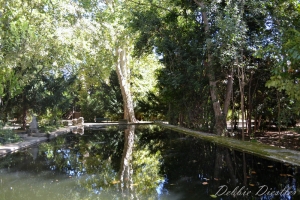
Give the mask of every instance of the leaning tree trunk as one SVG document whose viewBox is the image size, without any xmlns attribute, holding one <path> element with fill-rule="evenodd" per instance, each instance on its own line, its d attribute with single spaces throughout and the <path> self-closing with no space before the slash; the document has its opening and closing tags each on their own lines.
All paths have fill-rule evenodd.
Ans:
<svg viewBox="0 0 300 200">
<path fill-rule="evenodd" d="M 217 135 L 222 135 L 224 136 L 228 134 L 226 120 L 232 89 L 232 70 L 228 76 L 227 90 L 226 92 L 224 105 L 224 109 L 222 110 L 220 103 L 218 92 L 217 83 L 217 81 L 215 77 L 215 73 L 211 62 L 212 60 L 212 56 L 210 52 L 210 47 L 208 43 L 207 61 L 204 64 L 207 70 L 208 70 L 208 74 L 210 90 L 210 94 L 213 105 L 213 107 L 215 118 L 216 123 L 215 124 L 214 130 Z M 201 14 L 202 14 L 202 18 L 204 25 L 205 32 L 208 36 L 209 34 L 209 24 L 207 14 L 206 12 L 202 11 Z M 205 6 L 203 2 L 201 1 L 194 0 L 195 3 L 203 10 L 205 10 Z"/>
<path fill-rule="evenodd" d="M 212 48 L 208 42 L 207 44 L 207 53 L 206 51 L 207 58 L 205 63 L 205 67 L 207 70 L 207 72 L 209 80 L 211 99 L 212 100 L 215 117 L 216 122 L 215 127 L 215 132 L 219 135 L 228 135 L 226 119 L 229 107 L 233 84 L 233 69 L 230 70 L 227 76 L 228 81 L 227 82 L 227 87 L 225 97 L 223 110 L 221 107 L 218 93 L 217 82 L 215 74 L 216 72 L 213 66 L 212 59 L 212 55 L 210 51 Z M 204 2 L 201 0 L 194 0 L 194 1 L 201 9 L 201 14 L 205 32 L 206 36 L 209 37 L 210 35 L 210 23 L 209 23 L 207 14 L 205 11 L 206 8 Z M 241 4 L 243 8 L 244 2 L 245 1 L 241 0 Z M 240 15 L 243 16 L 243 9 Z"/>
<path fill-rule="evenodd" d="M 124 119 L 126 119 L 130 122 L 136 122 L 136 120 L 134 110 L 133 101 L 130 89 L 129 78 L 130 71 L 127 65 L 127 57 L 125 48 L 118 48 L 116 54 L 118 56 L 118 60 L 116 64 L 116 71 L 117 73 L 120 86 L 123 100 L 124 112 Z"/>
<path fill-rule="evenodd" d="M 227 131 L 226 130 L 226 118 L 223 112 L 222 111 L 220 103 L 218 97 L 217 81 L 215 79 L 214 73 L 211 71 L 209 75 L 210 94 L 211 96 L 215 118 L 215 125 L 214 130 L 217 135 L 226 135 Z"/>
</svg>

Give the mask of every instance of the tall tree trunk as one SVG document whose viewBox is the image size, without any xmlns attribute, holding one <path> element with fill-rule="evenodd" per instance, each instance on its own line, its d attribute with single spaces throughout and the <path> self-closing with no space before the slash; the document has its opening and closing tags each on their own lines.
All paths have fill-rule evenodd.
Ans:
<svg viewBox="0 0 300 200">
<path fill-rule="evenodd" d="M 239 81 L 241 96 L 241 102 L 242 126 L 242 139 L 244 142 L 244 129 L 245 111 L 245 105 L 244 107 L 245 101 L 244 91 L 245 85 L 245 70 L 243 65 L 242 67 L 238 67 L 238 71 Z M 244 7 L 244 0 L 241 0 L 241 14 L 240 12 L 241 18 L 243 17 Z M 242 60 L 243 51 L 242 49 L 240 55 Z M 240 25 L 239 23 L 238 26 Z M 237 60 L 238 62 L 238 59 Z"/>
<path fill-rule="evenodd" d="M 0 110 L 0 119 L 4 120 L 2 118 L 4 115 L 3 114 L 5 111 L 9 102 L 10 96 L 10 92 L 8 92 L 8 95 L 7 100 L 4 104 L 3 101 L 0 96 L 0 106 L 2 106 Z"/>
<path fill-rule="evenodd" d="M 244 78 L 245 74 L 244 73 L 244 69 L 243 67 L 239 67 L 238 70 L 239 85 L 240 89 L 240 98 L 241 96 L 240 102 L 242 118 L 242 141 L 244 141 L 244 123 L 245 117 L 244 100 L 244 90 L 245 82 Z"/>
<path fill-rule="evenodd" d="M 222 111 L 220 103 L 218 97 L 217 82 L 215 79 L 214 73 L 212 72 L 210 72 L 209 77 L 209 81 L 211 98 L 213 103 L 213 108 L 215 116 L 215 121 L 216 119 L 214 130 L 217 135 L 220 135 L 225 136 L 227 132 L 226 129 L 226 118 L 223 112 Z"/>
<path fill-rule="evenodd" d="M 251 74 L 248 85 L 249 85 L 248 94 L 248 124 L 247 128 L 248 126 L 248 131 L 247 131 L 250 136 L 252 133 L 252 117 L 253 103 L 251 91 L 252 85 L 253 73 L 255 72 L 251 71 Z"/>
<path fill-rule="evenodd" d="M 130 73 L 129 69 L 127 65 L 127 57 L 125 48 L 118 48 L 116 54 L 118 56 L 118 60 L 116 64 L 116 71 L 117 73 L 120 86 L 123 100 L 124 112 L 124 119 L 126 119 L 130 122 L 136 122 L 136 118 L 135 117 L 133 101 L 130 89 L 129 78 Z"/>
<path fill-rule="evenodd" d="M 277 117 L 278 125 L 279 139 L 279 144 L 281 141 L 281 111 L 280 98 L 278 90 L 277 91 L 277 101 L 278 113 Z"/>
<path fill-rule="evenodd" d="M 27 111 L 27 107 L 26 94 L 23 93 L 23 108 L 22 113 L 23 111 L 22 118 L 22 129 L 26 130 L 26 123 Z"/>
<path fill-rule="evenodd" d="M 137 121 L 135 117 L 133 99 L 132 100 L 132 95 L 130 89 L 130 70 L 127 64 L 128 64 L 128 59 L 127 61 L 128 54 L 127 50 L 129 49 L 128 46 L 128 37 L 125 36 L 121 37 L 118 32 L 119 32 L 118 28 L 117 28 L 113 26 L 109 26 L 112 39 L 112 42 L 116 45 L 114 51 L 116 58 L 115 62 L 116 67 L 116 71 L 118 78 L 122 95 L 123 101 L 124 119 L 128 120 L 128 122 L 135 122 Z M 106 4 L 113 14 L 116 12 L 115 9 L 115 2 L 112 0 L 105 0 Z"/>
<path fill-rule="evenodd" d="M 228 110 L 229 105 L 229 101 L 228 103 L 226 102 L 231 100 L 230 99 L 232 88 L 232 82 L 230 79 L 233 78 L 229 76 L 228 78 L 230 78 L 227 87 L 227 92 L 230 94 L 226 94 L 224 110 L 222 110 L 219 99 L 217 84 L 216 78 L 215 77 L 215 73 L 211 62 L 212 58 L 212 56 L 210 52 L 210 48 L 211 48 L 209 44 L 206 45 L 208 45 L 207 49 L 208 49 L 206 62 L 204 62 L 205 67 L 208 71 L 208 74 L 209 82 L 211 99 L 213 104 L 214 113 L 216 122 L 215 125 L 214 130 L 217 135 L 223 135 L 223 136 L 227 135 L 227 131 L 226 118 Z M 201 1 L 194 0 L 195 3 L 202 9 L 201 13 L 205 31 L 206 35 L 209 36 L 209 23 L 208 19 L 207 14 L 204 10 L 205 10 L 205 6 L 203 2 Z"/>
</svg>

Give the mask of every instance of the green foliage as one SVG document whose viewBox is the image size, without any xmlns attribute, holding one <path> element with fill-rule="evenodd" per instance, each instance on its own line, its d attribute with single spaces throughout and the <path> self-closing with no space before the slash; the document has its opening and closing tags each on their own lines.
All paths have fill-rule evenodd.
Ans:
<svg viewBox="0 0 300 200">
<path fill-rule="evenodd" d="M 86 121 L 94 121 L 95 116 L 99 118 L 107 117 L 112 119 L 110 120 L 117 120 L 122 118 L 123 112 L 123 104 L 120 87 L 118 81 L 117 75 L 115 71 L 112 71 L 108 82 L 100 81 L 96 84 L 92 85 L 84 90 L 80 91 L 80 95 L 78 104 L 80 107 L 82 114 Z"/>
<path fill-rule="evenodd" d="M 205 9 L 201 9 L 195 1 L 152 1 L 148 0 L 136 1 L 99 1 L 89 0 L 72 1 L 64 0 L 60 1 L 14 0 L 16 1 L 0 1 L 0 37 L 1 41 L 0 56 L 0 118 L 6 122 L 9 116 L 16 115 L 24 120 L 29 111 L 36 113 L 43 119 L 53 122 L 65 116 L 74 108 L 81 110 L 87 121 L 93 121 L 95 116 L 116 119 L 122 117 L 124 111 L 119 83 L 114 70 L 118 62 L 117 49 L 127 50 L 127 71 L 132 73 L 127 78 L 139 117 L 151 119 L 159 118 L 168 119 L 171 123 L 210 130 L 214 123 L 212 104 L 210 99 L 209 74 L 214 72 L 219 102 L 223 106 L 228 74 L 233 69 L 235 78 L 237 67 L 245 69 L 245 98 L 248 109 L 253 109 L 253 115 L 271 118 L 275 115 L 274 102 L 270 101 L 276 94 L 275 88 L 284 93 L 289 100 L 284 105 L 291 103 L 292 116 L 299 114 L 299 54 L 299 2 L 295 0 L 281 1 L 274 0 L 268 1 L 257 0 L 251 1 L 203 1 Z M 202 11 L 207 12 L 209 23 L 209 32 L 205 34 Z M 236 103 L 239 95 L 236 77 L 233 89 L 236 109 L 240 109 L 240 105 Z M 208 53 L 211 60 L 207 63 Z"/>
<path fill-rule="evenodd" d="M 44 125 L 39 126 L 39 132 L 44 133 L 52 132 L 58 129 L 60 127 L 58 126 L 52 125 L 48 125 L 44 124 Z"/>
<path fill-rule="evenodd" d="M 20 1 L 2 3 L 0 12 L 4 14 L 0 17 L 2 28 L 0 33 L 1 43 L 1 56 L 2 60 L 0 74 L 0 99 L 3 106 L 0 107 L 2 116 L 1 117 L 5 119 L 10 112 L 18 113 L 20 118 L 21 111 L 24 119 L 28 109 L 33 109 L 36 113 L 41 114 L 45 113 L 47 109 L 55 107 L 62 108 L 68 108 L 70 103 L 64 98 L 67 90 L 69 89 L 70 79 L 66 77 L 59 79 L 58 74 L 67 75 L 68 67 L 75 63 L 74 59 L 70 59 L 73 54 L 66 44 L 61 41 L 62 34 L 59 31 L 61 26 L 68 27 L 68 23 L 61 24 L 61 18 L 58 18 L 59 13 L 61 12 L 66 1 L 53 3 L 46 1 Z M 54 20 L 56 24 L 52 23 Z"/>
<path fill-rule="evenodd" d="M 266 99 L 266 94 L 275 97 L 277 92 L 264 87 L 265 82 L 267 86 L 275 86 L 286 92 L 292 100 L 298 101 L 298 85 L 297 62 L 293 61 L 290 67 L 294 70 L 292 74 L 286 72 L 284 77 L 281 72 L 267 82 L 270 77 L 270 71 L 275 73 L 281 70 L 284 64 L 280 58 L 286 54 L 293 58 L 297 58 L 296 54 L 298 33 L 294 30 L 287 32 L 283 27 L 296 27 L 299 22 L 297 9 L 300 5 L 295 1 L 273 1 L 269 2 L 257 0 L 255 1 L 234 1 L 203 2 L 205 6 L 205 11 L 209 18 L 209 33 L 205 34 L 200 9 L 194 1 L 182 3 L 175 1 L 160 2 L 152 1 L 141 1 L 139 10 L 132 11 L 134 16 L 130 24 L 132 29 L 139 33 L 135 43 L 135 51 L 137 56 L 154 51 L 166 67 L 158 71 L 158 84 L 160 99 L 164 102 L 168 102 L 170 122 L 176 124 L 182 120 L 190 126 L 194 115 L 200 115 L 197 113 L 209 113 L 204 115 L 207 120 L 201 121 L 201 118 L 196 118 L 196 125 L 210 124 L 214 121 L 210 107 L 208 82 L 207 75 L 213 72 L 214 80 L 217 81 L 218 99 L 222 105 L 223 97 L 226 92 L 227 77 L 232 68 L 235 74 L 238 67 L 243 69 L 245 73 L 244 93 L 247 107 L 253 111 L 253 116 L 262 116 L 269 118 L 264 111 L 271 106 Z M 236 79 L 233 88 L 234 103 L 237 104 L 236 109 L 241 109 L 236 100 L 240 94 Z M 292 9 L 292 16 L 285 13 L 286 8 Z M 204 66 L 208 53 L 211 57 L 208 64 Z M 277 80 L 280 75 L 284 81 Z M 289 52 L 283 48 L 289 48 Z M 284 57 L 284 63 L 288 60 Z M 289 38 L 294 38 L 294 42 Z"/>
<path fill-rule="evenodd" d="M 187 4 L 186 5 L 176 4 L 179 2 L 165 2 L 159 5 L 148 2 L 148 6 L 144 6 L 139 10 L 132 12 L 135 16 L 132 21 L 131 25 L 132 29 L 138 31 L 139 35 L 135 42 L 135 54 L 139 56 L 146 54 L 154 50 L 161 62 L 165 67 L 161 69 L 157 70 L 157 85 L 158 91 L 154 93 L 149 93 L 148 99 L 140 100 L 140 110 L 152 109 L 148 111 L 158 114 L 159 112 L 168 117 L 168 122 L 176 124 L 180 121 L 185 121 L 187 126 L 196 127 L 201 123 L 207 123 L 211 120 L 207 118 L 200 122 L 201 118 L 199 114 L 204 111 L 208 99 L 206 95 L 208 87 L 204 86 L 208 83 L 200 60 L 204 59 L 203 50 L 199 45 L 204 41 L 204 34 L 201 30 L 201 25 L 195 21 L 195 16 L 194 9 Z M 171 5 L 171 10 L 165 9 Z M 157 110 L 154 110 L 155 106 Z"/>
<path fill-rule="evenodd" d="M 295 127 L 293 130 L 299 134 L 300 134 L 300 127 Z"/>
<path fill-rule="evenodd" d="M 149 92 L 146 94 L 146 98 L 139 100 L 138 99 L 137 109 L 136 109 L 138 117 L 137 115 L 138 120 L 139 119 L 152 121 L 155 120 L 166 120 L 166 114 L 168 111 L 167 102 L 164 100 L 162 95 L 157 94 L 153 92 Z"/>
<path fill-rule="evenodd" d="M 5 129 L 2 127 L 0 127 L 0 144 L 4 144 L 15 143 L 21 141 L 22 141 L 22 140 L 19 135 L 15 133 L 12 129 Z"/>
<path fill-rule="evenodd" d="M 135 172 L 133 179 L 134 183 L 139 183 L 135 187 L 139 195 L 144 196 L 142 195 L 148 194 L 148 196 L 151 191 L 154 192 L 157 186 L 156 184 L 163 180 L 160 174 L 160 161 L 162 158 L 161 154 L 158 150 L 156 153 L 152 153 L 147 147 L 145 148 L 135 152 L 133 155 L 133 160 L 132 164 L 134 168 L 133 169 Z"/>
<path fill-rule="evenodd" d="M 263 53 L 273 59 L 277 61 L 272 71 L 272 76 L 270 80 L 265 85 L 270 88 L 273 87 L 277 89 L 281 92 L 284 91 L 292 100 L 296 101 L 300 101 L 299 84 L 299 69 L 300 51 L 298 46 L 300 35 L 296 27 L 298 27 L 300 23 L 299 2 L 294 0 L 290 0 L 288 1 L 282 1 L 278 2 L 277 6 L 272 8 L 272 22 L 270 30 L 274 30 L 275 33 L 277 33 L 277 37 L 274 37 L 274 42 L 269 44 L 264 50 Z M 289 13 L 287 15 L 286 9 L 289 9 Z M 279 45 L 275 45 L 275 43 Z"/>
</svg>

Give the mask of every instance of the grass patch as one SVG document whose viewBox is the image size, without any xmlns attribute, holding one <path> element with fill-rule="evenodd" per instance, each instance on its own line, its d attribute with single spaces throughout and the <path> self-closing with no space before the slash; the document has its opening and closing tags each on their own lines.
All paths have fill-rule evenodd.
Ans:
<svg viewBox="0 0 300 200">
<path fill-rule="evenodd" d="M 22 140 L 19 135 L 14 132 L 14 131 L 10 129 L 6 129 L 0 128 L 0 144 L 6 144 L 13 143 L 17 142 L 22 141 Z"/>
<path fill-rule="evenodd" d="M 60 127 L 57 125 L 44 125 L 39 127 L 39 132 L 43 133 L 52 132 L 58 129 Z"/>
</svg>

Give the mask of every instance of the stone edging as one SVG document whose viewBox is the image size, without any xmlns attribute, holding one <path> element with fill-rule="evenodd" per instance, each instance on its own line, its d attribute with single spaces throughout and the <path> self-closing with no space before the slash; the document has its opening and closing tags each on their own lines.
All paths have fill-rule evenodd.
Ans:
<svg viewBox="0 0 300 200">
<path fill-rule="evenodd" d="M 289 149 L 285 149 L 260 143 L 257 142 L 243 141 L 227 137 L 220 136 L 213 134 L 197 131 L 173 125 L 165 124 L 161 122 L 155 122 L 155 124 L 161 126 L 165 128 L 197 137 L 207 141 L 209 141 L 228 148 L 255 155 L 266 159 L 273 160 L 280 162 L 288 163 L 294 165 L 300 166 L 300 151 L 291 150 Z"/>
<path fill-rule="evenodd" d="M 14 153 L 34 145 L 43 142 L 48 141 L 46 140 L 51 139 L 63 134 L 70 132 L 69 126 L 68 128 L 61 128 L 55 131 L 50 133 L 50 137 L 49 138 L 45 136 L 39 137 L 23 137 L 23 141 L 15 143 L 6 144 L 4 145 L 0 145 L 0 158 L 4 157 L 8 154 Z"/>
</svg>

